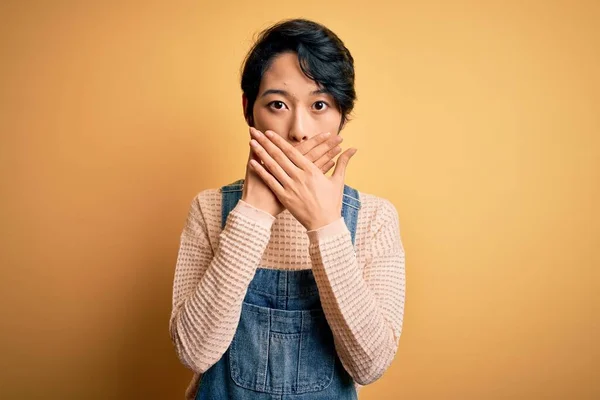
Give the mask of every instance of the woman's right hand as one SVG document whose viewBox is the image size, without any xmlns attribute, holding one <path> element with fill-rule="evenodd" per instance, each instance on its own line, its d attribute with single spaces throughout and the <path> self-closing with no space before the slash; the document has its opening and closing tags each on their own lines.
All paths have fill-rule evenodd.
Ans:
<svg viewBox="0 0 600 400">
<path fill-rule="evenodd" d="M 280 213 L 285 210 L 285 208 L 270 189 L 255 172 L 249 163 L 251 159 L 261 162 L 250 148 L 248 161 L 246 165 L 246 173 L 243 187 L 242 200 L 257 208 L 276 216 Z M 343 140 L 342 136 L 337 135 L 329 137 L 324 134 L 319 134 L 306 141 L 295 146 L 301 153 L 322 170 L 325 175 L 336 163 L 332 159 L 342 151 L 339 145 Z M 256 128 L 249 127 L 251 131 Z"/>
</svg>

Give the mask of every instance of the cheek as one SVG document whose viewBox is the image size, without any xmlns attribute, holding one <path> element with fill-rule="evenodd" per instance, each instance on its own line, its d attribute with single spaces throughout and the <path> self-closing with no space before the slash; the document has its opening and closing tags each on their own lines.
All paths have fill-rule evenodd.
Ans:
<svg viewBox="0 0 600 400">
<path fill-rule="evenodd" d="M 319 124 L 319 132 L 326 132 L 337 133 L 341 122 L 341 114 L 338 112 L 332 112 L 326 114 L 325 118 L 322 119 Z"/>
<path fill-rule="evenodd" d="M 263 107 L 255 107 L 253 115 L 255 128 L 263 132 L 267 130 L 272 130 L 280 134 L 285 128 L 285 123 L 280 116 L 279 119 L 277 116 L 265 108 Z"/>
<path fill-rule="evenodd" d="M 264 121 L 268 119 L 268 116 L 263 107 L 254 107 L 253 114 L 253 118 L 254 116 L 255 123 L 260 123 L 258 122 Z"/>
</svg>

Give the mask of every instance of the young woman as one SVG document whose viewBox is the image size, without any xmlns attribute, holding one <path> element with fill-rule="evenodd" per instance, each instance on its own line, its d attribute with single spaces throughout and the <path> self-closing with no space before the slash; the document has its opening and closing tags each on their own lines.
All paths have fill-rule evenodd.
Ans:
<svg viewBox="0 0 600 400">
<path fill-rule="evenodd" d="M 398 215 L 391 201 L 362 192 L 344 184 L 345 170 L 355 150 L 346 150 L 334 163 L 333 159 L 340 151 L 340 133 L 355 102 L 353 57 L 338 37 L 326 27 L 311 21 L 298 19 L 281 22 L 263 32 L 247 56 L 242 73 L 243 111 L 250 128 L 251 143 L 245 178 L 216 189 L 203 190 L 194 198 L 182 233 L 174 280 L 170 334 L 181 362 L 196 373 L 186 393 L 187 399 L 234 400 L 292 399 L 307 400 L 356 399 L 359 388 L 380 378 L 395 357 L 402 326 L 405 292 L 405 256 L 400 237 Z M 332 177 L 324 175 L 336 164 Z"/>
</svg>

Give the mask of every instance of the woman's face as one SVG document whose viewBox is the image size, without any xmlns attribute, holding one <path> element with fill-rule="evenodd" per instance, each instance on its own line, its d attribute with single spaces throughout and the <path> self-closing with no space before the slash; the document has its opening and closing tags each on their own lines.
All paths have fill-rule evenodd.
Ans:
<svg viewBox="0 0 600 400">
<path fill-rule="evenodd" d="M 253 109 L 254 127 L 262 132 L 272 130 L 292 144 L 296 145 L 324 132 L 338 133 L 342 117 L 332 96 L 323 92 L 315 82 L 307 77 L 301 70 L 296 53 L 283 53 L 276 57 L 269 68 L 263 75 L 256 100 Z"/>
</svg>

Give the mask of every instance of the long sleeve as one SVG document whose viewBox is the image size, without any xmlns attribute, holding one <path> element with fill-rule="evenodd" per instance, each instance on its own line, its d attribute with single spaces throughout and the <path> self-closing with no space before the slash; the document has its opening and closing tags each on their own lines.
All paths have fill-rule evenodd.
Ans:
<svg viewBox="0 0 600 400">
<path fill-rule="evenodd" d="M 198 374 L 202 374 L 220 359 L 227 349 L 235 333 L 241 313 L 241 307 L 247 289 L 270 239 L 272 222 L 276 219 L 269 214 L 255 208 L 240 200 L 230 213 L 225 226 L 219 235 L 218 245 L 214 252 L 210 242 L 206 221 L 201 208 L 203 192 L 193 200 L 181 237 L 174 277 L 172 307 L 172 311 L 169 323 L 170 336 L 181 362 Z"/>
<path fill-rule="evenodd" d="M 373 382 L 382 376 L 391 363 L 396 353 L 402 328 L 405 296 L 405 256 L 400 237 L 398 214 L 392 203 L 382 199 L 374 219 L 370 246 L 370 256 L 363 267 L 359 266 L 349 232 L 342 218 L 322 228 L 307 232 L 310 241 L 309 250 L 313 270 L 318 287 L 324 312 L 334 336 L 336 350 L 346 370 L 358 384 L 365 385 Z"/>
</svg>

